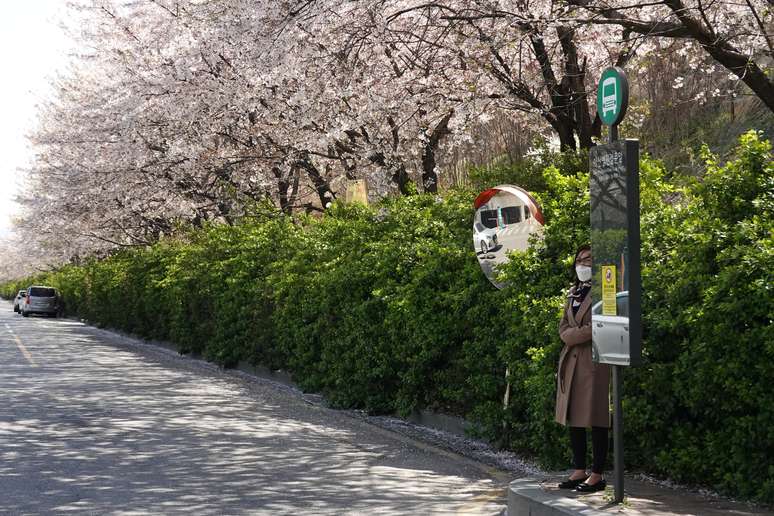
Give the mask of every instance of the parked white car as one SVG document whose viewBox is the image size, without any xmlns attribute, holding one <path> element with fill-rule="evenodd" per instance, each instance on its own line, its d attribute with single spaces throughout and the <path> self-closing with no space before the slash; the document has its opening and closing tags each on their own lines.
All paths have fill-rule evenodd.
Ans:
<svg viewBox="0 0 774 516">
<path fill-rule="evenodd" d="M 606 351 L 607 358 L 619 356 L 624 360 L 629 356 L 629 291 L 625 291 L 616 293 L 616 315 L 602 315 L 603 304 L 602 300 L 592 306 L 592 330 L 594 342 L 602 345 Z"/>
<path fill-rule="evenodd" d="M 481 222 L 476 222 L 474 225 L 474 233 L 473 237 L 474 241 L 474 247 L 477 253 L 485 254 L 490 250 L 496 247 L 498 243 L 497 240 L 496 229 L 485 227 Z"/>
<path fill-rule="evenodd" d="M 26 290 L 19 290 L 19 291 L 14 299 L 13 306 L 13 311 L 16 313 L 21 313 L 21 306 L 24 301 L 26 297 Z"/>
</svg>

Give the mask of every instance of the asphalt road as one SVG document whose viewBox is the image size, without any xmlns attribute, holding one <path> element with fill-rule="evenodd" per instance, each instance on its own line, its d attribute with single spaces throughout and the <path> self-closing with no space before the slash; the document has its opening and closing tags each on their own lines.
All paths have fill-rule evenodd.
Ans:
<svg viewBox="0 0 774 516">
<path fill-rule="evenodd" d="M 338 514 L 499 514 L 505 509 L 505 475 L 474 461 L 378 427 L 345 412 L 332 410 L 305 400 L 301 395 L 270 381 L 242 379 L 164 350 L 71 320 L 17 316 L 4 301 L 0 305 L 0 514 Z"/>
</svg>

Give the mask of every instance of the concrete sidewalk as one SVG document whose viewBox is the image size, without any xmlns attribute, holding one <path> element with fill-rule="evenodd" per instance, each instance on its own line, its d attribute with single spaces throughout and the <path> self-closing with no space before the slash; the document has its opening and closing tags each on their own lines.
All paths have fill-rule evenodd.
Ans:
<svg viewBox="0 0 774 516">
<path fill-rule="evenodd" d="M 629 478 L 625 479 L 625 498 L 622 504 L 613 504 L 613 487 L 609 484 L 606 491 L 590 494 L 577 494 L 570 490 L 560 490 L 556 486 L 567 474 L 556 474 L 547 477 L 539 478 L 522 478 L 511 483 L 508 492 L 508 516 L 559 516 L 580 515 L 587 516 L 608 515 L 643 516 L 681 516 L 774 515 L 774 512 L 741 503 L 706 497 L 690 492 L 662 487 Z"/>
</svg>

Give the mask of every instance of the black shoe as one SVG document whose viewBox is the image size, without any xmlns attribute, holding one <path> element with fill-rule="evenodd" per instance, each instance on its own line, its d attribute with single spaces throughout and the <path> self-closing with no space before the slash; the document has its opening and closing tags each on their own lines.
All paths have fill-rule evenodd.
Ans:
<svg viewBox="0 0 774 516">
<path fill-rule="evenodd" d="M 606 481 L 603 479 L 592 485 L 590 485 L 585 482 L 578 485 L 575 489 L 576 492 L 585 493 L 591 493 L 603 490 L 606 488 Z"/>
<path fill-rule="evenodd" d="M 586 479 L 584 477 L 580 479 L 569 479 L 558 484 L 558 489 L 574 489 L 578 486 L 582 484 Z"/>
</svg>

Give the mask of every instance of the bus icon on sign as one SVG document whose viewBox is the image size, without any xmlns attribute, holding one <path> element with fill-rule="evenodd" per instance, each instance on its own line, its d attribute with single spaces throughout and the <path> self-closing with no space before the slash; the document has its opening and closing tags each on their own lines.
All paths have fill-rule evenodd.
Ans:
<svg viewBox="0 0 774 516">
<path fill-rule="evenodd" d="M 609 77 L 603 81 L 602 88 L 602 117 L 606 116 L 608 112 L 616 113 L 617 109 L 616 94 L 616 81 L 615 77 Z"/>
</svg>

